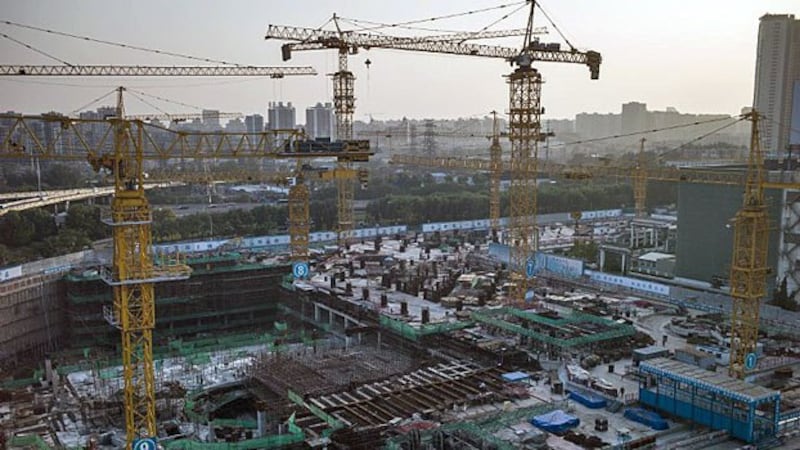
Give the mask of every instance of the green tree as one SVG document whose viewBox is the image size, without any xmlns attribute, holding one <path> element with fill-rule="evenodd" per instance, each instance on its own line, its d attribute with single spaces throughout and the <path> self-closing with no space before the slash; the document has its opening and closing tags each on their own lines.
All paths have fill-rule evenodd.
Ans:
<svg viewBox="0 0 800 450">
<path fill-rule="evenodd" d="M 98 240 L 111 236 L 110 227 L 105 224 L 101 221 L 101 210 L 99 206 L 82 204 L 71 205 L 67 214 L 66 225 L 68 229 L 83 231 L 90 240 Z"/>
<path fill-rule="evenodd" d="M 577 241 L 567 253 L 567 256 L 580 259 L 590 263 L 596 263 L 599 251 L 599 247 L 597 243 L 593 241 Z"/>
<path fill-rule="evenodd" d="M 33 239 L 35 234 L 35 230 L 33 225 L 24 215 L 17 211 L 11 211 L 0 220 L 0 243 L 12 247 L 20 247 L 29 244 Z"/>
</svg>

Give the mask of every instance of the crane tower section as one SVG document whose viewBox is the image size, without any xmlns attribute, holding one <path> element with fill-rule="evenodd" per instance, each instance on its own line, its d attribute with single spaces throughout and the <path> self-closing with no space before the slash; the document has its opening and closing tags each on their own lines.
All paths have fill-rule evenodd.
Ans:
<svg viewBox="0 0 800 450">
<path fill-rule="evenodd" d="M 511 167 L 510 206 L 510 225 L 509 229 L 510 247 L 510 263 L 514 285 L 511 295 L 511 301 L 519 303 L 524 302 L 526 294 L 533 286 L 533 279 L 525 271 L 527 259 L 533 256 L 537 248 L 538 234 L 536 224 L 537 198 L 536 176 L 538 160 L 538 147 L 541 125 L 540 119 L 541 113 L 540 98 L 542 81 L 540 73 L 529 65 L 522 65 L 507 77 L 510 89 L 509 122 L 509 137 L 511 144 L 510 163 Z"/>
<path fill-rule="evenodd" d="M 748 370 L 753 369 L 747 364 L 748 359 L 756 360 L 751 354 L 755 354 L 758 337 L 760 302 L 766 293 L 765 282 L 769 270 L 767 261 L 769 234 L 768 216 L 764 199 L 764 172 L 758 125 L 759 113 L 754 111 L 748 114 L 751 121 L 751 139 L 747 175 L 742 207 L 734 218 L 734 244 L 731 262 L 730 283 L 730 293 L 732 298 L 731 327 L 731 351 L 729 374 L 738 378 L 743 378 Z"/>
<path fill-rule="evenodd" d="M 500 226 L 500 183 L 502 175 L 502 149 L 499 139 L 499 125 L 496 111 L 492 111 L 493 119 L 493 127 L 492 142 L 490 148 L 490 211 L 491 233 L 492 240 L 497 243 Z"/>
</svg>

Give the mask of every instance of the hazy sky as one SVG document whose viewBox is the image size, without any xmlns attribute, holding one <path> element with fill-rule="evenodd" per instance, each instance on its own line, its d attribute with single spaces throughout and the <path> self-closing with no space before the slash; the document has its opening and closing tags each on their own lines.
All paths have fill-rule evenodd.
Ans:
<svg viewBox="0 0 800 450">
<path fill-rule="evenodd" d="M 222 111 L 265 114 L 268 101 L 292 101 L 298 109 L 298 122 L 304 122 L 304 108 L 319 101 L 331 101 L 330 73 L 336 70 L 336 54 L 331 50 L 296 53 L 291 62 L 281 62 L 280 42 L 263 40 L 268 23 L 319 28 L 334 12 L 343 17 L 387 23 L 396 23 L 501 5 L 511 0 L 292 0 L 211 1 L 207 0 L 134 1 L 86 0 L 2 0 L 3 19 L 108 40 L 241 63 L 257 65 L 311 65 L 321 74 L 315 77 L 288 77 L 281 81 L 245 78 L 127 79 L 117 78 L 0 78 L 0 109 L 36 113 L 51 110 L 71 112 L 121 84 L 152 94 L 196 106 L 218 109 Z M 599 81 L 590 81 L 587 67 L 569 64 L 538 64 L 544 77 L 543 100 L 548 118 L 572 118 L 579 112 L 619 112 L 622 102 L 643 101 L 652 110 L 672 106 L 683 112 L 734 113 L 752 102 L 755 50 L 759 17 L 767 12 L 800 14 L 799 0 L 542 0 L 543 7 L 577 48 L 599 50 L 604 57 Z M 350 58 L 350 66 L 356 76 L 356 118 L 465 117 L 481 115 L 490 110 L 506 111 L 508 103 L 508 88 L 503 77 L 512 68 L 501 60 L 371 49 Z M 94 44 L 0 24 L 1 32 L 74 64 L 194 64 L 190 61 Z M 416 26 L 450 30 L 478 30 L 518 7 L 514 7 Z M 51 60 L 0 37 L 3 64 L 52 64 Z M 504 29 L 525 26 L 526 7 L 489 29 Z M 131 114 L 156 112 L 152 108 L 129 96 L 126 107 Z M 191 108 L 152 100 L 155 105 L 171 113 L 196 111 Z M 541 38 L 545 41 L 561 41 L 558 35 L 537 10 L 536 26 L 549 25 L 550 34 Z M 486 42 L 519 47 L 522 38 Z M 368 58 L 373 62 L 368 71 L 363 61 Z"/>
</svg>

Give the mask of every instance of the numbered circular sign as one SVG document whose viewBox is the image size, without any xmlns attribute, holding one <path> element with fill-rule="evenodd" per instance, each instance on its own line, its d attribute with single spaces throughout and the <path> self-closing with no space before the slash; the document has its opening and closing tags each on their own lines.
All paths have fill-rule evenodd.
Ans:
<svg viewBox="0 0 800 450">
<path fill-rule="evenodd" d="M 309 267 L 308 263 L 304 262 L 295 262 L 292 267 L 292 274 L 295 279 L 302 279 L 307 277 L 309 273 Z"/>
<path fill-rule="evenodd" d="M 157 450 L 155 438 L 144 438 L 140 439 L 134 441 L 133 446 L 132 445 L 133 450 Z"/>
</svg>

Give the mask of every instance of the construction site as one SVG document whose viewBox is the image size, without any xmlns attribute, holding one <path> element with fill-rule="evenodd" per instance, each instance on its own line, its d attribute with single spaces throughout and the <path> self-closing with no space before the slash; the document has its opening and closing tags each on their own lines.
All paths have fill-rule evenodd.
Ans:
<svg viewBox="0 0 800 450">
<path fill-rule="evenodd" d="M 298 128 L 250 132 L 176 130 L 124 113 L 130 89 L 114 88 L 115 104 L 105 119 L 51 115 L 0 114 L 0 159 L 5 162 L 58 161 L 89 166 L 110 181 L 104 188 L 2 194 L 0 214 L 84 201 L 96 202 L 112 236 L 76 252 L 0 268 L 0 449 L 405 449 L 793 449 L 800 441 L 800 315 L 764 300 L 779 288 L 796 294 L 800 176 L 795 170 L 768 170 L 772 149 L 762 148 L 761 127 L 770 119 L 754 109 L 730 120 L 748 127 L 750 139 L 744 161 L 685 167 L 645 162 L 645 139 L 638 140 L 637 159 L 626 166 L 559 163 L 539 158 L 544 142 L 541 63 L 571 63 L 598 80 L 603 60 L 599 52 L 541 40 L 539 2 L 527 1 L 526 28 L 410 37 L 346 29 L 334 13 L 335 31 L 269 24 L 266 39 L 280 41 L 283 62 L 306 50 L 332 50 L 339 68 L 331 77 L 336 138 L 311 138 Z M 494 59 L 512 64 L 506 82 L 508 128 L 502 130 L 495 112 L 485 159 L 437 155 L 435 151 L 385 154 L 375 151 L 375 138 L 354 132 L 354 76 L 347 62 L 360 48 Z M 285 191 L 285 233 L 155 241 L 156 214 L 147 197 L 178 186 L 195 185 L 208 190 L 247 184 Z M 354 211 L 355 189 L 369 186 L 369 172 L 390 165 L 399 173 L 437 169 L 457 175 L 482 173 L 489 178 L 489 203 L 483 218 L 448 222 L 366 224 Z M 300 66 L 204 66 L 0 65 L 0 76 L 263 77 L 278 79 L 317 75 L 315 68 Z M 577 210 L 566 203 L 561 212 L 539 213 L 537 197 L 541 184 L 601 180 L 632 184 L 631 207 Z M 325 186 L 336 188 L 336 229 L 321 231 L 311 218 L 310 202 Z M 658 211 L 647 207 L 647 185 L 653 182 L 677 185 L 679 203 Z M 522 38 L 522 47 L 474 44 L 473 39 Z M 582 246 L 596 246 L 596 262 L 569 252 Z M 706 238 L 709 229 L 726 230 L 725 239 Z M 507 209 L 501 206 L 501 182 L 507 184 Z M 222 160 L 236 163 L 237 171 L 219 169 Z"/>
</svg>

